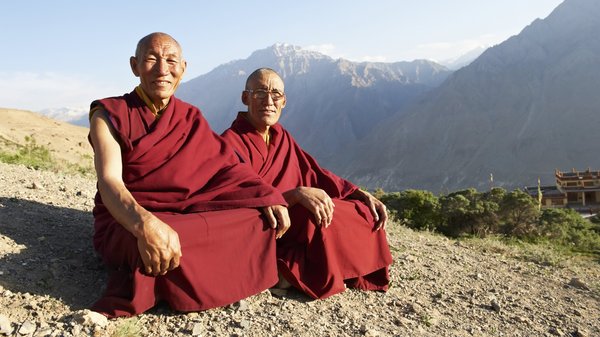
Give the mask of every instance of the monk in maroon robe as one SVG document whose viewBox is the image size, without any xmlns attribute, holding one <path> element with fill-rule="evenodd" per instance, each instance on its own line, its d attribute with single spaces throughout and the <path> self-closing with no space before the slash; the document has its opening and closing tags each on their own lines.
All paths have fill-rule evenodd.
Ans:
<svg viewBox="0 0 600 337">
<path fill-rule="evenodd" d="M 285 281 L 314 298 L 324 298 L 343 291 L 346 286 L 367 290 L 387 290 L 389 281 L 388 267 L 392 262 L 384 228 L 387 220 L 386 206 L 370 194 L 347 181 L 320 167 L 312 157 L 300 148 L 293 138 L 278 122 L 282 110 L 286 103 L 283 81 L 273 69 L 262 68 L 249 76 L 242 94 L 242 102 L 249 107 L 247 112 L 240 112 L 230 128 L 221 135 L 237 149 L 238 153 L 250 163 L 255 171 L 265 180 L 281 191 L 289 205 L 289 211 L 292 224 L 285 236 L 277 242 L 278 267 L 283 279 L 279 286 Z"/>
<path fill-rule="evenodd" d="M 152 307 L 159 301 L 166 301 L 172 308 L 182 311 L 196 311 L 229 304 L 273 286 L 278 280 L 275 252 L 275 238 L 281 237 L 289 225 L 285 200 L 278 191 L 261 180 L 218 135 L 211 131 L 199 109 L 172 96 L 186 67 L 179 44 L 166 33 L 153 33 L 140 40 L 135 55 L 130 60 L 132 70 L 140 79 L 140 85 L 132 92 L 123 96 L 93 101 L 91 109 L 90 140 L 94 148 L 98 185 L 94 211 L 94 246 L 110 270 L 108 284 L 104 294 L 91 308 L 109 317 L 135 315 Z"/>
</svg>

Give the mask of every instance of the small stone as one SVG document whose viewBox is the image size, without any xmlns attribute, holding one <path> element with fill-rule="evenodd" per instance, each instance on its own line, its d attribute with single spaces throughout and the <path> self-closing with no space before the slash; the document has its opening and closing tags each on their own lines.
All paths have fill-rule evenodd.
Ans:
<svg viewBox="0 0 600 337">
<path fill-rule="evenodd" d="M 46 337 L 51 336 L 53 332 L 51 328 L 49 327 L 46 327 L 38 329 L 34 336 L 35 337 Z"/>
<path fill-rule="evenodd" d="M 24 321 L 18 331 L 19 334 L 24 335 L 29 335 L 34 333 L 37 327 L 35 323 L 31 321 Z"/>
<path fill-rule="evenodd" d="M 568 284 L 569 285 L 576 288 L 589 291 L 590 289 L 585 283 L 578 278 L 577 277 L 573 277 Z"/>
<path fill-rule="evenodd" d="M 11 335 L 14 329 L 12 327 L 12 323 L 8 317 L 2 314 L 0 314 L 0 335 Z"/>
<path fill-rule="evenodd" d="M 84 326 L 96 326 L 105 327 L 108 323 L 107 317 L 99 313 L 85 309 L 80 311 L 79 311 L 74 314 L 74 320 L 78 323 Z"/>
<path fill-rule="evenodd" d="M 27 186 L 27 188 L 32 189 L 43 189 L 40 184 L 36 183 L 37 182 L 32 182 L 31 185 Z"/>
<path fill-rule="evenodd" d="M 200 323 L 196 323 L 193 325 L 192 332 L 192 336 L 201 336 L 204 329 L 203 325 Z"/>
<path fill-rule="evenodd" d="M 79 336 L 81 333 L 83 329 L 84 328 L 80 325 L 76 325 L 72 327 L 71 334 L 74 336 Z"/>
<path fill-rule="evenodd" d="M 492 309 L 496 312 L 500 312 L 501 308 L 500 305 L 496 299 L 492 299 L 490 304 Z"/>
<path fill-rule="evenodd" d="M 249 306 L 248 302 L 245 300 L 241 300 L 230 304 L 230 306 L 229 307 L 237 310 L 238 311 L 244 311 L 248 310 Z"/>
<path fill-rule="evenodd" d="M 520 316 L 517 316 L 513 317 L 514 320 L 520 323 L 524 323 L 528 321 L 527 318 Z"/>
<path fill-rule="evenodd" d="M 549 330 L 549 331 L 552 335 L 559 336 L 564 336 L 564 332 L 558 328 L 556 327 L 551 327 Z"/>
<path fill-rule="evenodd" d="M 573 336 L 576 337 L 587 337 L 590 335 L 587 332 L 579 329 L 577 329 L 574 333 L 573 331 Z"/>
<path fill-rule="evenodd" d="M 246 329 L 250 327 L 250 322 L 246 319 L 242 319 L 239 324 L 240 327 L 244 329 Z"/>
<path fill-rule="evenodd" d="M 423 308 L 420 304 L 416 303 L 410 303 L 408 307 L 411 312 L 418 314 L 423 312 Z"/>
<path fill-rule="evenodd" d="M 286 294 L 287 296 L 288 290 L 286 289 L 273 288 L 269 289 L 270 293 L 274 296 L 279 297 L 284 297 Z"/>
<path fill-rule="evenodd" d="M 373 329 L 368 329 L 364 334 L 365 337 L 378 337 L 382 334 L 378 331 Z"/>
<path fill-rule="evenodd" d="M 366 333 L 369 329 L 365 324 L 361 324 L 363 325 L 360 325 L 360 332 L 364 334 L 366 334 Z"/>
</svg>

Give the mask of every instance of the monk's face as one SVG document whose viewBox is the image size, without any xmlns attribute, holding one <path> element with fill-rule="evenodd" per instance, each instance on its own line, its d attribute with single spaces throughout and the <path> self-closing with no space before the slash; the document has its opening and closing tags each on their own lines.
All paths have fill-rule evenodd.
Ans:
<svg viewBox="0 0 600 337">
<path fill-rule="evenodd" d="M 168 103 L 169 99 L 174 93 L 179 84 L 186 67 L 186 63 L 183 59 L 180 47 L 173 39 L 168 36 L 157 35 L 153 37 L 140 48 L 139 52 L 135 57 L 131 57 L 130 62 L 133 73 L 140 78 L 140 83 L 142 88 L 156 106 L 162 108 Z"/>
<path fill-rule="evenodd" d="M 284 94 L 284 84 L 282 80 L 276 73 L 266 72 L 258 76 L 249 83 L 249 87 L 242 94 L 242 100 L 244 104 L 248 106 L 247 119 L 257 130 L 262 133 L 267 131 L 269 127 L 277 123 L 281 115 L 282 110 L 285 106 L 286 102 L 286 98 Z M 284 95 L 277 95 L 276 91 Z"/>
</svg>

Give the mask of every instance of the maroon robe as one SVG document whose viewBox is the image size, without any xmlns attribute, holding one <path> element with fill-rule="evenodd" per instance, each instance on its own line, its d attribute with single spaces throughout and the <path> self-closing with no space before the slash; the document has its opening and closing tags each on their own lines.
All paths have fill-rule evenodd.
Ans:
<svg viewBox="0 0 600 337">
<path fill-rule="evenodd" d="M 358 188 L 349 182 L 320 167 L 317 162 L 300 147 L 286 130 L 279 123 L 271 127 L 270 142 L 268 146 L 250 123 L 240 113 L 230 128 L 221 135 L 236 148 L 240 155 L 248 160 L 254 169 L 266 182 L 270 182 L 283 193 L 300 186 L 313 187 L 325 190 L 335 204 L 333 219 L 329 227 L 325 228 L 315 224 L 313 215 L 299 203 L 290 208 L 291 227 L 277 243 L 278 269 L 292 285 L 314 298 L 324 298 L 343 291 L 346 286 L 367 290 L 387 290 L 389 281 L 388 266 L 393 262 L 387 242 L 385 230 L 374 231 L 374 219 L 367 206 L 359 201 L 346 199 Z"/>
<path fill-rule="evenodd" d="M 143 272 L 143 264 L 137 247 L 136 238 L 115 220 L 102 202 L 100 194 L 96 194 L 94 212 L 94 245 L 110 270 L 108 285 L 104 294 L 91 308 L 110 317 L 135 315 L 152 307 L 160 300 L 166 301 L 173 309 L 183 311 L 197 311 L 228 304 L 257 293 L 275 284 L 278 278 L 275 251 L 275 231 L 268 226 L 257 207 L 286 203 L 278 191 L 261 180 L 247 165 L 242 163 L 231 147 L 212 131 L 198 109 L 173 97 L 158 120 L 135 92 L 121 96 L 93 102 L 92 107 L 102 105 L 121 145 L 124 183 L 138 203 L 170 226 L 178 233 L 182 251 L 180 266 L 163 276 L 149 276 Z"/>
</svg>

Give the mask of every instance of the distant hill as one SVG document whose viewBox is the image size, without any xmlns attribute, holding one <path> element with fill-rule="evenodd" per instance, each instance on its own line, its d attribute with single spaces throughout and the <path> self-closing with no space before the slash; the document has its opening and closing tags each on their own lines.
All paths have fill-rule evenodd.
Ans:
<svg viewBox="0 0 600 337">
<path fill-rule="evenodd" d="M 67 122 L 76 125 L 87 127 L 89 127 L 89 120 L 88 115 L 89 111 L 89 107 L 64 107 L 60 108 L 49 108 L 39 111 L 39 113 L 45 116 L 61 121 Z"/>
<path fill-rule="evenodd" d="M 182 84 L 178 90 L 177 96 L 200 107 L 212 127 L 219 133 L 230 126 L 238 111 L 245 109 L 240 100 L 246 79 L 251 72 L 260 67 L 274 68 L 284 79 L 286 85 L 287 105 L 280 120 L 305 148 L 327 165 L 335 161 L 337 151 L 346 144 L 356 142 L 372 132 L 379 121 L 385 120 L 422 95 L 442 83 L 452 71 L 431 61 L 421 60 L 410 62 L 384 63 L 356 63 L 341 59 L 335 60 L 322 54 L 289 45 L 279 44 L 255 52 L 246 59 L 229 62 L 216 68 L 212 71 Z"/>
<path fill-rule="evenodd" d="M 14 151 L 18 145 L 24 146 L 26 143 L 25 137 L 33 137 L 38 145 L 44 146 L 48 148 L 54 158 L 66 161 L 66 162 L 83 166 L 90 166 L 92 161 L 93 151 L 87 139 L 89 129 L 84 127 L 74 125 L 49 118 L 33 112 L 20 110 L 6 109 L 0 108 L 0 146 L 0 150 L 7 151 Z"/>
<path fill-rule="evenodd" d="M 479 57 L 487 48 L 483 46 L 479 46 L 456 58 L 442 61 L 439 63 L 452 70 L 457 70 L 469 64 Z"/>
<path fill-rule="evenodd" d="M 358 145 L 354 144 L 344 152 L 333 168 L 361 185 L 396 190 L 408 188 L 422 188 L 437 191 L 445 191 L 472 186 L 486 189 L 490 184 L 490 173 L 494 178 L 494 184 L 512 188 L 536 183 L 538 176 L 544 182 L 551 183 L 554 169 L 600 168 L 600 0 L 566 0 L 545 19 L 535 21 L 519 34 L 498 45 L 487 50 L 470 65 L 455 72 L 438 88 L 429 93 L 422 101 L 406 109 L 381 125 Z"/>
</svg>

